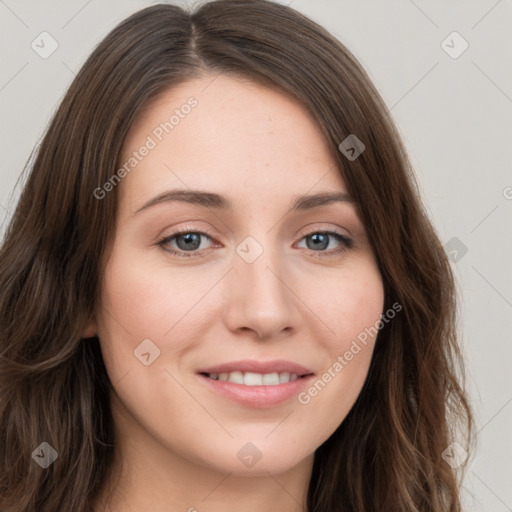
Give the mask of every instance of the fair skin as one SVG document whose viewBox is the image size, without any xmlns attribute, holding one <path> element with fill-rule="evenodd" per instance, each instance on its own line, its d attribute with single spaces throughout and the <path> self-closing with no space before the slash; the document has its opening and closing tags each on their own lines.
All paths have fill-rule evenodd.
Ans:
<svg viewBox="0 0 512 512">
<path fill-rule="evenodd" d="M 304 510 L 315 450 L 336 430 L 351 408 L 365 383 L 375 339 L 370 341 L 309 403 L 300 403 L 297 393 L 280 404 L 255 406 L 235 401 L 210 387 L 210 379 L 197 373 L 199 369 L 242 359 L 261 361 L 285 360 L 299 364 L 314 372 L 304 392 L 346 352 L 357 335 L 380 319 L 384 303 L 383 285 L 376 261 L 354 202 L 344 200 L 298 211 L 290 209 L 296 197 L 324 192 L 348 193 L 320 131 L 303 107 L 278 91 L 223 75 L 210 75 L 170 89 L 147 107 L 132 127 L 124 147 L 123 162 L 146 141 L 149 134 L 192 96 L 199 102 L 120 183 L 117 226 L 105 259 L 100 307 L 84 336 L 98 335 L 105 364 L 114 389 L 111 396 L 116 435 L 116 458 L 124 465 L 109 501 L 113 512 L 182 512 L 271 511 L 296 512 Z M 166 201 L 138 211 L 148 200 L 170 189 L 207 191 L 221 195 L 233 203 L 230 210 L 178 201 Z M 146 367 L 133 353 L 146 338 L 161 355 Z M 241 462 L 240 451 L 249 442 L 262 457 L 251 467 Z M 157 242 L 183 228 L 192 233 L 205 230 L 208 234 L 191 240 L 182 235 L 160 246 Z M 350 248 L 332 235 L 320 235 L 326 231 L 337 232 L 353 240 Z M 251 263 L 241 255 L 263 252 Z M 195 255 L 187 257 L 171 254 L 172 250 Z M 97 511 L 108 510 L 98 502 Z"/>
</svg>

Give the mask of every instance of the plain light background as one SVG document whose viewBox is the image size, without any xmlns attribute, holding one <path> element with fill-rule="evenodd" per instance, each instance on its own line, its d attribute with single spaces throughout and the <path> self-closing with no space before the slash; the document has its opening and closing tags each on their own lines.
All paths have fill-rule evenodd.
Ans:
<svg viewBox="0 0 512 512">
<path fill-rule="evenodd" d="M 369 74 L 392 113 L 409 152 L 428 210 L 451 259 L 460 288 L 461 332 L 467 363 L 471 399 L 477 418 L 478 446 L 466 478 L 466 510 L 499 512 L 512 511 L 512 335 L 512 229 L 512 1 L 342 0 L 292 0 L 291 6 L 323 25 L 351 50 Z M 0 174 L 0 235 L 14 209 L 20 188 L 14 186 L 34 146 L 38 143 L 52 115 L 76 73 L 94 47 L 121 20 L 152 2 L 132 0 L 75 0 L 59 1 L 0 0 L 0 45 L 2 58 L 0 70 L 1 161 Z M 58 49 L 45 60 L 30 47 L 45 30 L 58 42 Z M 467 43 L 467 49 L 457 56 Z"/>
</svg>

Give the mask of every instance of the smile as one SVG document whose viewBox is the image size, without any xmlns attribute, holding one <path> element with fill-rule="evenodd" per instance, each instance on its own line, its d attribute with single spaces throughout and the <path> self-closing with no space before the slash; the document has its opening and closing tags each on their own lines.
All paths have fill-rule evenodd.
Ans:
<svg viewBox="0 0 512 512">
<path fill-rule="evenodd" d="M 315 374 L 308 368 L 292 361 L 280 360 L 268 361 L 246 360 L 238 360 L 196 370 L 197 375 L 207 390 L 217 397 L 242 406 L 254 408 L 269 408 L 283 405 L 291 401 L 313 381 Z"/>
</svg>

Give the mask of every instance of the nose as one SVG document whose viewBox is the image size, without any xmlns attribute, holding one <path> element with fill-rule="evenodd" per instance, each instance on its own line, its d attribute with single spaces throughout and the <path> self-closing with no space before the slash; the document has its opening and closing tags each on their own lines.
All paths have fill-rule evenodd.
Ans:
<svg viewBox="0 0 512 512">
<path fill-rule="evenodd" d="M 290 275 L 286 270 L 284 263 L 276 253 L 265 250 L 256 260 L 250 263 L 235 253 L 233 260 L 233 268 L 226 277 L 223 291 L 225 308 L 223 308 L 224 321 L 232 332 L 245 333 L 246 337 L 250 332 L 256 339 L 263 340 L 277 339 L 288 336 L 297 327 L 296 323 L 299 318 L 297 307 L 297 298 L 294 294 Z"/>
</svg>

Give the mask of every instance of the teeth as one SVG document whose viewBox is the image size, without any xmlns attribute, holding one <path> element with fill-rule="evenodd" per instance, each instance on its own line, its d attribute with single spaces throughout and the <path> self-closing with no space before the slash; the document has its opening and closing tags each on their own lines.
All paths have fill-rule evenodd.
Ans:
<svg viewBox="0 0 512 512">
<path fill-rule="evenodd" d="M 228 376 L 227 380 L 234 383 L 240 384 L 244 384 L 244 375 L 241 371 L 236 371 L 234 372 L 229 373 L 231 374 L 227 374 Z"/>
<path fill-rule="evenodd" d="M 250 372 L 245 372 L 244 375 L 243 380 L 243 384 L 247 386 L 250 386 L 263 385 L 263 375 L 261 374 Z"/>
<path fill-rule="evenodd" d="M 299 379 L 298 374 L 285 372 L 280 373 L 274 372 L 275 373 L 264 374 L 252 372 L 246 372 L 234 371 L 229 373 L 212 373 L 207 376 L 214 380 L 227 381 L 238 384 L 242 384 L 248 386 L 275 385 L 284 384 Z"/>
<path fill-rule="evenodd" d="M 270 374 L 264 374 L 262 378 L 263 384 L 264 385 L 277 385 L 280 383 L 279 374 L 277 373 L 272 373 Z"/>
</svg>

